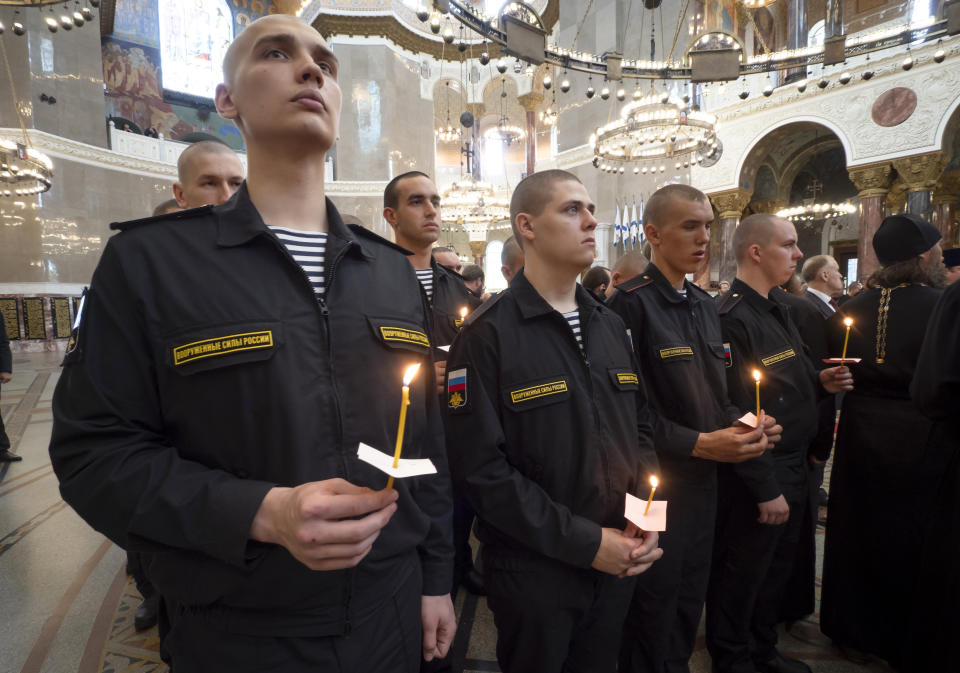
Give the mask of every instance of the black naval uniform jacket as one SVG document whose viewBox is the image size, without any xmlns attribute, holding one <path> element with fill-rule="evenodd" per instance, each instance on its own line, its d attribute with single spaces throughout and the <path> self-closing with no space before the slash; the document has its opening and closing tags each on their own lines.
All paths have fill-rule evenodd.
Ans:
<svg viewBox="0 0 960 673">
<path fill-rule="evenodd" d="M 737 277 L 718 307 L 725 344 L 729 349 L 727 380 L 730 399 L 738 407 L 756 412 L 756 389 L 752 373 L 754 369 L 761 371 L 760 394 L 761 408 L 784 428 L 780 442 L 760 456 L 731 467 L 758 503 L 771 500 L 782 494 L 784 485 L 793 489 L 806 484 L 807 450 L 816 432 L 818 420 L 816 407 L 820 388 L 818 376 L 804 350 L 803 343 L 785 305 L 762 296 Z"/>
<path fill-rule="evenodd" d="M 716 469 L 715 462 L 692 457 L 692 453 L 699 434 L 727 427 L 743 414 L 727 400 L 724 347 L 719 319 L 713 297 L 685 280 L 686 296 L 681 295 L 669 282 L 652 262 L 644 272 L 619 285 L 607 305 L 621 316 L 630 330 L 633 348 L 643 373 L 652 411 L 654 440 L 666 487 L 714 488 Z"/>
<path fill-rule="evenodd" d="M 644 388 L 620 318 L 577 286 L 584 351 L 580 350 L 567 320 L 541 297 L 520 271 L 509 287 L 471 315 L 454 343 L 447 366 L 446 439 L 453 478 L 478 514 L 477 537 L 492 548 L 544 556 L 584 569 L 590 566 L 599 548 L 602 527 L 624 527 L 625 492 L 648 496 L 648 475 L 657 471 Z"/>
<path fill-rule="evenodd" d="M 319 303 L 303 270 L 263 222 L 244 187 L 227 203 L 115 226 L 122 231 L 108 242 L 85 298 L 81 322 L 70 342 L 54 400 L 54 425 L 50 452 L 64 498 L 94 527 L 125 548 L 151 553 L 148 575 L 161 594 L 187 610 L 212 613 L 220 628 L 254 635 L 319 636 L 349 633 L 350 623 L 377 609 L 421 565 L 424 594 L 445 595 L 452 583 L 451 500 L 423 298 L 411 266 L 401 249 L 360 227 L 345 227 L 331 201 L 326 201 L 329 230 L 325 256 L 325 302 Z M 325 572 L 310 571 L 283 548 L 249 540 L 252 521 L 268 489 L 339 477 L 374 490 L 384 488 L 387 476 L 356 458 L 359 441 L 392 455 L 399 414 L 403 370 L 416 361 L 423 365 L 411 388 L 403 457 L 432 459 L 440 474 L 397 481 L 400 506 L 358 568 Z"/>
<path fill-rule="evenodd" d="M 450 346 L 459 332 L 461 324 L 461 309 L 466 307 L 471 314 L 482 303 L 465 285 L 462 276 L 439 264 L 431 257 L 431 267 L 433 271 L 433 293 L 430 303 L 435 359 L 446 360 L 448 356 L 447 352 L 439 350 L 439 346 Z"/>
</svg>

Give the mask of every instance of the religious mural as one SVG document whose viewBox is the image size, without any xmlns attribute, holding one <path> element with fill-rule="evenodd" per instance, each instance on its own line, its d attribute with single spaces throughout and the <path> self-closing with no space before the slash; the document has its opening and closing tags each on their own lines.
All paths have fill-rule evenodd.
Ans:
<svg viewBox="0 0 960 673">
<path fill-rule="evenodd" d="M 253 20 L 280 11 L 273 0 L 116 0 L 114 33 L 101 39 L 107 115 L 132 122 L 142 131 L 152 127 L 169 139 L 177 139 L 194 132 L 208 133 L 222 139 L 236 149 L 243 149 L 242 138 L 232 122 L 224 120 L 212 109 L 212 103 L 192 102 L 191 97 L 212 99 L 214 86 L 218 83 L 219 62 L 232 34 L 237 35 Z M 188 97 L 165 100 L 164 89 L 186 91 Z M 217 66 L 208 69 L 212 74 L 202 80 L 194 74 L 205 64 Z M 165 73 L 161 45 L 165 42 L 169 45 Z M 203 24 L 205 30 L 193 32 L 187 28 Z M 166 29 L 167 40 L 161 40 L 161 29 Z"/>
</svg>

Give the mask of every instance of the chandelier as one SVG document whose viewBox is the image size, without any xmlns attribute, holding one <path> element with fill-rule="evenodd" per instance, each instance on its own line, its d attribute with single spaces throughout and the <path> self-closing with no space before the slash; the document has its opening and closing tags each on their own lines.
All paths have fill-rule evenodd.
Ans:
<svg viewBox="0 0 960 673">
<path fill-rule="evenodd" d="M 22 134 L 22 142 L 13 142 L 6 140 L 0 140 L 0 194 L 5 197 L 18 196 L 28 196 L 47 191 L 52 184 L 53 170 L 52 162 L 47 156 L 31 147 L 21 109 L 21 103 L 16 94 L 14 83 L 3 39 L 0 36 L 0 50 L 9 82 L 12 101 L 17 115 Z"/>
<path fill-rule="evenodd" d="M 718 151 L 716 116 L 705 112 L 688 110 L 682 102 L 666 93 L 658 94 L 652 90 L 647 95 L 624 106 L 619 119 L 597 129 L 589 138 L 594 154 L 594 165 L 608 172 L 623 171 L 625 164 L 641 164 L 635 167 L 634 172 L 664 170 L 669 162 L 678 170 L 713 157 Z"/>
<path fill-rule="evenodd" d="M 497 126 L 489 128 L 483 136 L 488 140 L 499 140 L 509 147 L 512 143 L 521 141 L 526 135 L 525 130 L 518 126 L 511 124 L 505 117 L 501 117 L 498 121 Z"/>
<path fill-rule="evenodd" d="M 857 212 L 857 207 L 849 203 L 818 203 L 812 200 L 807 200 L 804 204 L 784 209 L 777 212 L 775 216 L 795 222 L 810 221 L 816 221 L 837 218 Z"/>
<path fill-rule="evenodd" d="M 444 219 L 455 220 L 468 234 L 470 241 L 486 241 L 486 232 L 494 225 L 505 220 L 509 222 L 509 200 L 498 196 L 491 185 L 478 181 L 471 175 L 467 174 L 455 181 L 442 192 L 441 200 Z"/>
<path fill-rule="evenodd" d="M 438 140 L 446 143 L 459 142 L 460 138 L 460 130 L 452 125 L 450 111 L 450 82 L 446 81 L 446 123 L 441 125 L 435 129 L 435 134 Z M 442 75 L 442 64 L 441 66 L 441 77 Z"/>
</svg>

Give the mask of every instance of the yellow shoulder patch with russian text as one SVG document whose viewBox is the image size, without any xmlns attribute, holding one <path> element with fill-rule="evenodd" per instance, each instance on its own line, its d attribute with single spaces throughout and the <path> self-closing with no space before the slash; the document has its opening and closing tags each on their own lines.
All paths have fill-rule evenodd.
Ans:
<svg viewBox="0 0 960 673">
<path fill-rule="evenodd" d="M 659 354 L 662 359 L 666 359 L 683 356 L 693 356 L 693 351 L 691 347 L 687 346 L 679 346 L 681 347 L 676 347 L 660 349 Z"/>
<path fill-rule="evenodd" d="M 624 384 L 639 384 L 638 377 L 635 373 L 617 373 L 617 379 L 619 383 Z"/>
<path fill-rule="evenodd" d="M 274 339 L 272 330 L 265 330 L 256 332 L 240 333 L 219 337 L 215 337 L 193 342 L 179 346 L 173 348 L 173 361 L 175 366 L 180 366 L 201 359 L 238 352 L 270 348 L 274 346 Z"/>
<path fill-rule="evenodd" d="M 568 389 L 567 384 L 565 379 L 558 380 L 544 383 L 515 390 L 510 392 L 511 401 L 515 404 L 566 392 Z"/>
<path fill-rule="evenodd" d="M 766 367 L 794 357 L 796 356 L 794 349 L 788 349 L 784 351 L 761 359 L 762 364 Z"/>
<path fill-rule="evenodd" d="M 386 341 L 390 341 L 414 344 L 425 347 L 430 347 L 429 337 L 423 332 L 399 327 L 385 326 L 379 327 L 382 338 Z"/>
</svg>

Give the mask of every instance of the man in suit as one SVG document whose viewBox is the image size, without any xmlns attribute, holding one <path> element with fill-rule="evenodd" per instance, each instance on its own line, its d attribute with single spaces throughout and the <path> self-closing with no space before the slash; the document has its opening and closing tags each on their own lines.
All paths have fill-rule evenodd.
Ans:
<svg viewBox="0 0 960 673">
<path fill-rule="evenodd" d="M 0 384 L 5 384 L 9 382 L 12 376 L 12 356 L 9 344 L 9 340 L 6 332 L 4 320 L 0 316 Z M 0 413 L 0 462 L 14 462 L 22 460 L 22 457 L 16 454 L 11 451 L 11 444 L 4 427 L 2 416 Z"/>
<path fill-rule="evenodd" d="M 807 284 L 806 297 L 810 299 L 824 318 L 828 318 L 839 308 L 835 299 L 843 294 L 843 278 L 837 262 L 831 255 L 817 255 L 805 261 L 801 273 L 802 278 Z"/>
</svg>

